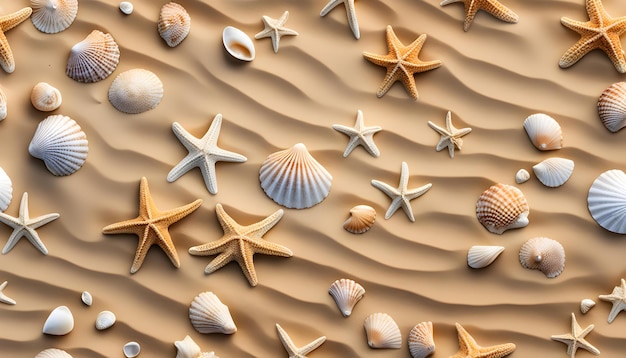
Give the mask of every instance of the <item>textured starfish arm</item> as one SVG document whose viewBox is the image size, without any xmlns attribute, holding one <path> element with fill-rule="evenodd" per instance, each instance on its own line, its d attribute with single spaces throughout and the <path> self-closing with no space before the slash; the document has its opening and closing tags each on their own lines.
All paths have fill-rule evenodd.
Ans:
<svg viewBox="0 0 626 358">
<path fill-rule="evenodd" d="M 250 234 L 251 236 L 260 237 L 267 233 L 271 229 L 277 224 L 282 217 L 284 213 L 283 209 L 279 209 L 271 215 L 259 222 L 255 224 L 246 226 L 242 228 L 242 232 L 246 234 Z"/>
<path fill-rule="evenodd" d="M 131 274 L 137 272 L 141 267 L 147 255 L 148 251 L 155 241 L 153 237 L 151 237 L 147 230 L 143 237 L 141 237 L 131 266 L 130 272 Z"/>
<path fill-rule="evenodd" d="M 409 200 L 419 197 L 431 189 L 432 185 L 432 183 L 428 183 L 418 188 L 414 189 L 408 191 L 405 195 Z"/>
<path fill-rule="evenodd" d="M 32 219 L 29 220 L 26 225 L 32 229 L 36 229 L 50 222 L 55 220 L 60 217 L 60 214 L 56 213 L 50 213 L 52 214 L 48 214 Z"/>
<path fill-rule="evenodd" d="M 593 43 L 589 41 L 582 38 L 565 52 L 559 61 L 559 66 L 562 68 L 567 68 L 573 65 L 581 59 L 581 58 L 592 50 L 596 48 Z"/>
<path fill-rule="evenodd" d="M 302 355 L 306 355 L 316 349 L 323 344 L 326 340 L 326 336 L 321 336 L 312 342 L 300 348 L 301 353 Z"/>
<path fill-rule="evenodd" d="M 409 216 L 410 221 L 414 222 L 414 220 L 412 212 L 410 206 L 405 206 L 403 201 L 403 197 L 401 196 L 396 196 L 392 201 L 385 215 L 385 219 L 389 219 L 401 206 L 408 209 L 404 209 L 407 214 L 408 218 Z"/>
<path fill-rule="evenodd" d="M 13 28 L 29 18 L 32 13 L 32 8 L 26 7 L 14 13 L 2 16 L 0 19 L 1 29 L 3 33 Z"/>
<path fill-rule="evenodd" d="M 454 3 L 460 2 L 464 2 L 466 0 L 443 0 L 440 4 L 440 6 L 444 6 Z"/>
<path fill-rule="evenodd" d="M 180 207 L 162 212 L 160 214 L 160 218 L 157 220 L 163 231 L 167 231 L 167 227 L 186 217 L 200 207 L 203 202 L 203 199 L 197 199 L 190 203 Z"/>
<path fill-rule="evenodd" d="M 15 225 L 22 225 L 17 219 L 4 213 L 1 213 L 0 211 L 0 222 L 1 222 L 12 227 Z"/>
<path fill-rule="evenodd" d="M 403 66 L 407 75 L 411 75 L 411 77 L 413 73 L 425 72 L 440 67 L 443 63 L 439 60 L 434 60 L 430 61 L 420 61 L 416 63 L 403 63 Z"/>
<path fill-rule="evenodd" d="M 190 153 L 184 158 L 175 166 L 171 169 L 167 176 L 167 182 L 173 182 L 192 169 L 200 166 L 203 158 L 202 154 L 197 152 Z"/>
<path fill-rule="evenodd" d="M 162 249 L 176 268 L 180 268 L 180 261 L 176 250 L 172 240 L 168 232 L 164 231 L 163 233 L 159 235 L 161 239 L 157 241 L 157 245 Z"/>
<path fill-rule="evenodd" d="M 31 243 L 40 251 L 45 255 L 47 255 L 48 251 L 44 244 L 41 241 L 38 236 L 32 239 L 26 235 L 31 233 L 25 228 L 13 231 L 8 240 L 2 251 L 2 254 L 5 254 L 11 251 L 19 241 L 21 238 L 26 236 Z M 36 232 L 33 233 L 37 236 Z"/>
<path fill-rule="evenodd" d="M 483 9 L 499 19 L 506 22 L 515 23 L 519 21 L 519 16 L 514 12 L 507 7 L 504 6 L 497 1 L 493 0 L 488 0 Z"/>
<path fill-rule="evenodd" d="M 192 247 L 188 250 L 189 254 L 196 256 L 208 256 L 215 255 L 222 252 L 226 250 L 225 248 L 231 240 L 227 237 L 224 237 L 216 241 Z"/>
<path fill-rule="evenodd" d="M 328 2 L 321 11 L 320 14 L 320 16 L 326 16 L 330 11 L 343 2 L 343 0 L 333 0 L 329 2 Z"/>
<path fill-rule="evenodd" d="M 398 195 L 400 195 L 399 194 L 398 190 L 383 182 L 376 180 L 372 180 L 371 182 L 372 186 L 373 186 L 381 191 L 388 196 L 392 198 Z"/>
<path fill-rule="evenodd" d="M 8 73 L 14 72 L 15 68 L 15 63 L 12 51 L 8 45 L 8 41 L 4 33 L 0 30 L 0 44 L 5 44 L 7 45 L 0 48 L 0 64 L 4 71 Z"/>
<path fill-rule="evenodd" d="M 287 257 L 293 256 L 293 252 L 288 248 L 279 244 L 267 241 L 262 241 L 257 243 L 251 243 L 251 245 L 254 249 L 254 252 L 257 253 L 268 255 Z"/>
<path fill-rule="evenodd" d="M 590 30 L 590 23 L 576 20 L 570 18 L 564 17 L 562 17 L 560 21 L 562 25 L 570 29 L 575 31 L 580 34 L 591 35 L 592 35 L 598 32 Z"/>
<path fill-rule="evenodd" d="M 102 230 L 102 234 L 135 234 L 141 237 L 143 235 L 145 223 L 141 218 L 137 218 L 115 223 L 105 226 Z"/>
<path fill-rule="evenodd" d="M 234 256 L 232 254 L 224 252 L 225 253 L 222 253 L 216 257 L 211 261 L 209 263 L 205 268 L 205 272 L 206 274 L 210 274 L 225 266 L 227 264 L 234 260 Z"/>
</svg>

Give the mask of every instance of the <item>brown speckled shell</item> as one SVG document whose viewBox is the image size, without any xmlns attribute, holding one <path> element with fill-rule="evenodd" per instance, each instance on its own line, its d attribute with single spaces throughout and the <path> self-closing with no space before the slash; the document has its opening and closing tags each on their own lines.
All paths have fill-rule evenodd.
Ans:
<svg viewBox="0 0 626 358">
<path fill-rule="evenodd" d="M 492 186 L 481 194 L 476 204 L 476 214 L 480 223 L 492 233 L 500 234 L 509 229 L 525 227 L 528 223 L 529 205 L 521 190 L 513 186 L 505 184 L 499 183 Z"/>
</svg>

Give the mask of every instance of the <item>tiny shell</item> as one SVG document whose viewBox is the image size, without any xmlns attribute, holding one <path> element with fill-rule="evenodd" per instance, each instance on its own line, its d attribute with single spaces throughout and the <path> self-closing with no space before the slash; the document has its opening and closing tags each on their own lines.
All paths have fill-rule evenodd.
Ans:
<svg viewBox="0 0 626 358">
<path fill-rule="evenodd" d="M 626 126 L 626 82 L 617 82 L 605 89 L 598 99 L 597 106 L 599 116 L 602 123 L 609 131 L 614 132 L 618 131 Z"/>
<path fill-rule="evenodd" d="M 224 28 L 222 36 L 223 44 L 227 52 L 236 59 L 243 61 L 252 61 L 255 57 L 255 47 L 250 37 L 239 29 L 231 26 L 228 26 Z"/>
<path fill-rule="evenodd" d="M 500 254 L 504 250 L 504 246 L 482 246 L 478 245 L 476 246 L 472 246 L 468 251 L 467 258 L 468 266 L 478 269 L 479 268 L 483 268 L 491 264 Z"/>
<path fill-rule="evenodd" d="M 128 15 L 132 14 L 134 7 L 132 3 L 127 1 L 122 1 L 124 2 L 120 2 L 119 7 L 120 10 L 123 14 Z"/>
<path fill-rule="evenodd" d="M 189 311 L 190 320 L 194 328 L 201 333 L 215 333 L 234 334 L 237 330 L 227 306 L 221 302 L 217 296 L 209 291 L 201 293 L 195 297 L 190 306 Z"/>
<path fill-rule="evenodd" d="M 593 307 L 594 307 L 596 303 L 594 300 L 590 299 L 583 299 L 582 301 L 581 299 L 580 307 L 581 313 L 585 314 L 586 313 Z"/>
<path fill-rule="evenodd" d="M 82 167 L 86 159 L 88 151 L 88 142 L 85 134 L 77 123 L 72 119 L 66 116 L 60 115 L 51 115 L 39 123 L 35 133 L 29 145 L 29 153 L 34 157 L 43 160 L 48 170 L 53 174 L 57 176 L 63 176 L 72 174 Z"/>
<path fill-rule="evenodd" d="M 372 348 L 392 348 L 396 349 L 401 347 L 402 342 L 401 333 L 397 324 L 387 313 L 375 313 L 370 315 L 365 319 L 364 323 L 368 344 Z"/>
<path fill-rule="evenodd" d="M 539 113 L 528 116 L 525 120 L 523 125 L 530 140 L 536 148 L 542 151 L 559 149 L 562 148 L 562 141 L 563 141 L 561 128 L 557 121 L 548 115 L 542 113 Z"/>
<path fill-rule="evenodd" d="M 480 223 L 492 233 L 501 234 L 506 230 L 524 227 L 528 225 L 529 205 L 522 192 L 517 188 L 510 185 L 498 183 L 489 188 L 481 194 L 476 204 L 476 214 Z"/>
<path fill-rule="evenodd" d="M 375 209 L 370 206 L 366 205 L 357 205 L 350 210 L 350 215 L 348 219 L 344 222 L 343 227 L 348 232 L 355 234 L 361 234 L 367 232 L 373 225 L 375 221 L 376 217 L 376 213 Z"/>
<path fill-rule="evenodd" d="M 10 178 L 6 172 L 0 167 L 0 212 L 4 212 L 6 210 L 12 199 L 13 188 L 12 187 L 12 182 Z"/>
<path fill-rule="evenodd" d="M 435 350 L 435 345 L 433 337 L 433 327 L 432 322 L 428 321 L 429 322 L 422 322 L 414 326 L 409 333 L 408 338 L 408 345 L 410 354 L 414 358 L 424 358 L 432 354 Z"/>
<path fill-rule="evenodd" d="M 31 20 L 33 24 L 39 31 L 50 34 L 61 32 L 66 29 L 72 24 L 76 17 L 78 9 L 78 0 L 30 0 L 32 11 Z"/>
<path fill-rule="evenodd" d="M 38 82 L 33 88 L 31 92 L 31 103 L 37 110 L 46 112 L 48 111 L 52 111 L 60 107 L 62 100 L 62 95 L 58 89 L 45 82 Z"/>
<path fill-rule="evenodd" d="M 63 350 L 55 348 L 48 348 L 38 353 L 35 357 L 36 358 L 73 358 L 70 354 Z"/>
<path fill-rule="evenodd" d="M 601 227 L 612 232 L 622 234 L 626 234 L 626 174 L 620 170 L 615 169 L 604 172 L 595 179 L 589 190 L 587 199 L 589 212 L 593 218 Z"/>
<path fill-rule="evenodd" d="M 517 184 L 521 184 L 529 180 L 530 178 L 530 173 L 525 169 L 521 169 L 516 173 L 515 178 Z"/>
<path fill-rule="evenodd" d="M 66 74 L 71 78 L 79 82 L 88 83 L 97 82 L 106 78 L 113 72 L 119 63 L 120 53 L 118 45 L 110 34 L 106 34 L 98 30 L 93 30 L 86 38 L 72 47 L 70 53 L 66 69 Z"/>
<path fill-rule="evenodd" d="M 69 333 L 73 330 L 74 326 L 74 321 L 73 316 L 71 312 L 67 306 L 59 306 L 52 311 L 46 320 L 43 326 L 42 333 L 50 335 L 65 335 Z"/>
<path fill-rule="evenodd" d="M 344 317 L 350 316 L 354 307 L 361 299 L 365 293 L 365 289 L 358 283 L 350 279 L 338 279 L 329 287 L 329 294 L 332 296 Z"/>
<path fill-rule="evenodd" d="M 3 89 L 0 86 L 0 121 L 4 120 L 7 116 L 8 114 L 7 101 L 7 97 Z"/>
<path fill-rule="evenodd" d="M 188 335 L 182 340 L 174 343 L 177 350 L 177 354 L 175 358 L 194 358 L 198 357 L 201 353 L 201 349 L 189 335 Z"/>
<path fill-rule="evenodd" d="M 92 295 L 87 291 L 83 291 L 81 295 L 81 300 L 85 305 L 90 306 L 92 305 L 93 301 Z"/>
<path fill-rule="evenodd" d="M 181 43 L 186 38 L 190 31 L 190 16 L 183 6 L 173 1 L 162 6 L 159 16 L 157 26 L 159 34 L 169 47 L 175 47 Z"/>
<path fill-rule="evenodd" d="M 533 166 L 533 170 L 536 176 L 541 183 L 548 187 L 558 187 L 564 184 L 572 175 L 574 168 L 574 161 L 568 159 L 555 157 L 553 158 L 549 158 Z"/>
<path fill-rule="evenodd" d="M 563 247 L 558 241 L 543 237 L 537 237 L 529 240 L 521 246 L 519 253 L 520 264 L 525 268 L 538 270 L 542 272 L 549 278 L 553 278 L 559 276 L 565 267 L 565 253 Z"/>
<path fill-rule="evenodd" d="M 116 320 L 116 317 L 114 313 L 110 311 L 106 310 L 105 311 L 101 311 L 97 316 L 95 323 L 95 326 L 97 330 L 105 330 L 111 327 L 115 324 Z"/>
<path fill-rule="evenodd" d="M 130 114 L 138 114 L 155 108 L 160 102 L 163 96 L 163 84 L 157 75 L 150 71 L 143 69 L 132 69 L 119 74 L 111 84 L 108 93 L 108 97 L 111 104 L 119 111 Z"/>
<path fill-rule="evenodd" d="M 126 358 L 133 358 L 138 356 L 140 352 L 141 349 L 139 343 L 132 341 L 127 343 L 123 346 L 123 352 Z"/>
</svg>

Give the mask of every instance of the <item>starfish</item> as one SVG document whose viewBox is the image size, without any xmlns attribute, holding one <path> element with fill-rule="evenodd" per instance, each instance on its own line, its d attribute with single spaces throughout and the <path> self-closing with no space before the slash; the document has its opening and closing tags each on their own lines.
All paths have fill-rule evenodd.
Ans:
<svg viewBox="0 0 626 358">
<path fill-rule="evenodd" d="M 277 53 L 279 48 L 279 44 L 281 36 L 290 35 L 295 36 L 299 33 L 295 31 L 284 26 L 287 20 L 289 13 L 288 11 L 285 11 L 282 16 L 278 19 L 274 19 L 267 16 L 262 16 L 262 20 L 265 26 L 264 30 L 260 32 L 255 35 L 255 39 L 259 39 L 269 37 L 271 38 L 274 52 Z"/>
<path fill-rule="evenodd" d="M 436 151 L 440 151 L 447 147 L 451 158 L 454 158 L 455 147 L 461 150 L 463 142 L 462 137 L 471 132 L 472 128 L 465 128 L 459 129 L 455 128 L 452 124 L 451 117 L 451 113 L 452 112 L 448 111 L 446 117 L 446 129 L 442 128 L 429 121 L 428 124 L 431 128 L 441 135 L 441 137 L 436 147 Z"/>
<path fill-rule="evenodd" d="M 474 338 L 458 323 L 455 323 L 457 329 L 459 345 L 459 349 L 456 354 L 449 358 L 498 358 L 506 356 L 512 353 L 516 349 L 516 345 L 512 343 L 508 343 L 485 347 L 478 345 Z"/>
<path fill-rule="evenodd" d="M 412 98 L 417 99 L 418 95 L 415 83 L 414 74 L 428 71 L 437 68 L 441 65 L 441 61 L 437 60 L 424 62 L 419 59 L 418 56 L 426 39 L 427 35 L 422 34 L 408 46 L 404 46 L 396 36 L 391 26 L 387 26 L 386 35 L 388 50 L 388 55 L 378 55 L 365 52 L 363 55 L 369 61 L 379 66 L 386 67 L 387 72 L 383 82 L 377 92 L 377 97 L 382 97 L 396 81 L 401 81 Z"/>
<path fill-rule="evenodd" d="M 410 201 L 419 197 L 426 193 L 432 186 L 432 182 L 414 189 L 407 189 L 409 174 L 408 164 L 402 161 L 400 181 L 398 188 L 394 188 L 387 184 L 374 179 L 370 183 L 375 187 L 380 190 L 392 199 L 392 201 L 385 215 L 385 219 L 389 219 L 401 206 L 412 223 L 415 221 L 411 206 Z"/>
<path fill-rule="evenodd" d="M 586 8 L 590 21 L 585 22 L 573 20 L 565 17 L 561 18 L 562 25 L 580 34 L 581 36 L 580 40 L 567 50 L 560 60 L 558 65 L 562 68 L 566 68 L 571 66 L 577 62 L 585 55 L 594 49 L 600 49 L 606 53 L 619 73 L 626 73 L 626 60 L 621 46 L 620 37 L 626 30 L 626 16 L 615 18 L 610 17 L 603 7 L 601 0 L 586 0 Z"/>
<path fill-rule="evenodd" d="M 613 321 L 621 311 L 626 310 L 626 280 L 621 279 L 621 285 L 614 288 L 611 294 L 607 295 L 600 295 L 599 298 L 600 300 L 611 302 L 613 305 L 608 317 L 608 323 L 612 323 Z"/>
<path fill-rule="evenodd" d="M 519 16 L 511 10 L 503 5 L 497 0 L 445 0 L 440 3 L 440 6 L 444 6 L 458 2 L 463 2 L 465 9 L 464 32 L 469 30 L 476 15 L 479 10 L 483 10 L 503 21 L 511 23 L 517 23 L 519 19 Z"/>
<path fill-rule="evenodd" d="M 347 157 L 357 145 L 362 145 L 368 153 L 375 157 L 379 157 L 380 152 L 373 140 L 373 135 L 382 130 L 382 127 L 378 126 L 365 127 L 363 118 L 363 114 L 361 110 L 357 110 L 357 118 L 354 127 L 349 127 L 342 125 L 334 124 L 332 128 L 350 137 L 349 142 L 343 154 L 343 157 Z"/>
<path fill-rule="evenodd" d="M 13 299 L 7 296 L 3 293 L 4 288 L 7 286 L 8 282 L 9 281 L 5 281 L 1 284 L 0 285 L 0 302 L 7 304 L 14 305 L 16 304 L 16 301 Z"/>
<path fill-rule="evenodd" d="M 324 336 L 320 337 L 311 342 L 304 346 L 299 348 L 295 346 L 295 345 L 284 329 L 278 324 L 275 325 L 278 331 L 279 337 L 285 349 L 289 355 L 289 358 L 306 358 L 306 355 L 317 348 L 326 341 L 326 337 Z"/>
<path fill-rule="evenodd" d="M 12 52 L 5 34 L 6 32 L 15 27 L 30 17 L 33 8 L 27 7 L 16 12 L 6 15 L 0 17 L 0 65 L 6 73 L 12 73 L 15 68 L 15 63 Z"/>
<path fill-rule="evenodd" d="M 44 215 L 31 219 L 29 215 L 28 204 L 28 195 L 26 191 L 22 197 L 18 217 L 13 217 L 4 213 L 0 213 L 0 221 L 13 228 L 13 231 L 9 238 L 7 243 L 3 249 L 1 254 L 5 254 L 12 250 L 13 248 L 22 237 L 26 237 L 31 243 L 34 246 L 45 255 L 47 255 L 48 251 L 36 231 L 36 229 L 56 219 L 60 216 L 58 213 L 53 213 Z"/>
<path fill-rule="evenodd" d="M 217 146 L 217 142 L 220 131 L 222 120 L 222 114 L 217 114 L 214 118 L 206 134 L 200 139 L 193 136 L 182 127 L 179 123 L 175 122 L 172 125 L 173 132 L 176 136 L 189 152 L 187 156 L 180 161 L 168 174 L 167 178 L 168 182 L 172 182 L 176 180 L 191 169 L 196 167 L 200 168 L 206 187 L 211 194 L 216 194 L 218 190 L 215 169 L 215 164 L 220 161 L 233 162 L 244 162 L 248 159 L 242 155 L 222 149 Z"/>
<path fill-rule="evenodd" d="M 156 207 L 150 194 L 147 179 L 142 177 L 140 183 L 140 193 L 139 214 L 137 218 L 111 224 L 103 228 L 103 234 L 134 234 L 138 236 L 139 240 L 134 259 L 130 271 L 131 274 L 137 272 L 141 267 L 151 246 L 155 244 L 159 246 L 166 254 L 176 268 L 180 267 L 179 259 L 174 245 L 168 230 L 169 226 L 182 219 L 193 212 L 202 204 L 202 200 L 198 199 L 191 203 L 177 208 L 165 211 L 159 211 Z"/>
<path fill-rule="evenodd" d="M 221 204 L 216 204 L 216 212 L 218 220 L 225 234 L 219 240 L 190 248 L 188 252 L 192 255 L 200 256 L 219 255 L 210 262 L 205 269 L 205 273 L 209 274 L 216 271 L 232 261 L 236 261 L 240 267 L 251 286 L 256 286 L 258 281 L 253 261 L 253 254 L 258 253 L 275 256 L 290 257 L 293 255 L 292 251 L 285 247 L 268 241 L 262 240 L 262 236 L 275 225 L 276 225 L 283 215 L 283 211 L 281 208 L 268 217 L 261 221 L 247 226 L 243 226 L 239 224 L 226 213 Z"/>
<path fill-rule="evenodd" d="M 355 0 L 330 0 L 324 7 L 321 11 L 320 14 L 322 17 L 326 15 L 333 9 L 340 4 L 343 3 L 345 7 L 347 16 L 348 23 L 352 31 L 355 38 L 358 39 L 360 38 L 360 32 L 356 16 L 355 3 L 354 5 Z"/>
<path fill-rule="evenodd" d="M 564 334 L 560 335 L 555 335 L 551 336 L 551 339 L 557 341 L 567 344 L 567 354 L 570 358 L 574 358 L 576 352 L 578 348 L 582 348 L 590 352 L 595 355 L 599 355 L 600 351 L 595 347 L 586 341 L 584 338 L 587 334 L 593 330 L 594 326 L 593 324 L 589 325 L 583 330 L 578 323 L 573 312 L 571 313 L 572 321 L 571 325 L 572 329 L 571 333 Z"/>
</svg>

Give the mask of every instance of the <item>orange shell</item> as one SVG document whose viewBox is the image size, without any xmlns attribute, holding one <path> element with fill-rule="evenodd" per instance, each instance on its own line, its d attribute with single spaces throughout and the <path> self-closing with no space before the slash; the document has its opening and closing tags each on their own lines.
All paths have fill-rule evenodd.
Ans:
<svg viewBox="0 0 626 358">
<path fill-rule="evenodd" d="M 529 213 L 529 205 L 521 190 L 513 186 L 499 183 L 492 186 L 481 194 L 476 204 L 476 214 L 480 223 L 492 233 L 500 234 L 509 229 L 519 228 L 527 226 L 529 222 L 527 217 Z"/>
<path fill-rule="evenodd" d="M 531 239 L 524 243 L 520 249 L 519 254 L 520 262 L 523 267 L 529 269 L 535 269 L 541 271 L 549 278 L 554 278 L 561 274 L 565 266 L 565 253 L 563 247 L 558 241 L 544 237 L 537 237 Z"/>
</svg>

